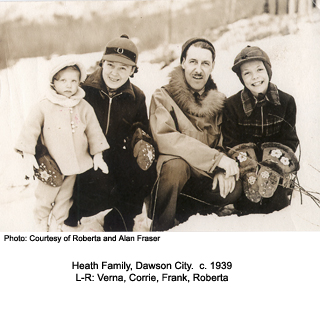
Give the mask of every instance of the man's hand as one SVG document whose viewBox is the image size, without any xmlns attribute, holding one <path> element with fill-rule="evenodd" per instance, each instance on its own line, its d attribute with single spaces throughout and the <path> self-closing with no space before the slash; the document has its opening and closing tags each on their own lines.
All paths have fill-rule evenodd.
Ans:
<svg viewBox="0 0 320 324">
<path fill-rule="evenodd" d="M 95 154 L 93 158 L 94 169 L 95 171 L 99 168 L 101 169 L 103 173 L 108 174 L 109 172 L 108 166 L 103 159 L 102 154 L 102 152 Z"/>
<path fill-rule="evenodd" d="M 219 182 L 220 194 L 222 198 L 226 198 L 226 196 L 234 190 L 236 181 L 234 176 L 227 177 L 221 172 L 215 175 L 213 179 L 212 189 L 214 190 L 217 186 L 217 185 Z"/>
<path fill-rule="evenodd" d="M 226 171 L 225 175 L 227 179 L 228 178 L 232 176 L 236 176 L 236 180 L 240 179 L 239 178 L 239 169 L 238 165 L 235 160 L 234 160 L 230 158 L 225 155 L 223 155 L 217 166 L 225 170 Z"/>
</svg>

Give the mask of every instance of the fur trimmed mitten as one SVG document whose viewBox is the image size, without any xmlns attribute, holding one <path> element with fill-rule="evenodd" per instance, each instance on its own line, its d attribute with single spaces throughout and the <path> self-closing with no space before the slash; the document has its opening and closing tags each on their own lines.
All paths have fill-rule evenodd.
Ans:
<svg viewBox="0 0 320 324">
<path fill-rule="evenodd" d="M 288 178 L 288 175 L 294 172 L 299 170 L 299 163 L 294 153 L 290 148 L 285 145 L 279 143 L 273 142 L 266 142 L 261 145 L 261 149 L 263 150 L 263 155 L 261 163 L 261 167 L 258 174 L 259 191 L 262 197 L 266 198 L 270 198 L 274 193 L 279 183 L 281 177 L 285 179 Z"/>
<path fill-rule="evenodd" d="M 228 156 L 234 159 L 238 163 L 240 172 L 240 176 L 242 180 L 244 193 L 249 200 L 256 203 L 261 200 L 261 196 L 259 192 L 257 171 L 258 169 L 258 164 L 256 155 L 255 151 L 256 145 L 253 143 L 244 143 L 236 146 L 230 149 L 228 153 Z"/>
<path fill-rule="evenodd" d="M 152 144 L 152 138 L 143 130 L 141 128 L 137 128 L 133 136 L 132 140 L 133 154 L 136 159 L 138 164 L 141 169 L 145 171 L 149 169 L 155 159 L 155 150 L 153 145 Z"/>
<path fill-rule="evenodd" d="M 261 149 L 263 150 L 263 155 L 262 160 L 263 164 L 271 167 L 283 176 L 299 170 L 299 162 L 291 148 L 283 144 L 274 142 L 266 142 L 261 145 Z"/>
</svg>

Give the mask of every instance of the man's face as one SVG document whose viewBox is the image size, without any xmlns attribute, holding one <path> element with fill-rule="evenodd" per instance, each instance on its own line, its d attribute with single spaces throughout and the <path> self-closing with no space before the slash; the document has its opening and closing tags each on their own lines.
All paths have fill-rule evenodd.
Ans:
<svg viewBox="0 0 320 324">
<path fill-rule="evenodd" d="M 214 67 L 214 63 L 212 59 L 212 54 L 210 50 L 198 47 L 192 45 L 188 50 L 186 56 L 182 62 L 182 68 L 184 69 L 185 75 L 186 80 L 190 87 L 195 91 L 200 91 L 204 88 L 211 73 Z"/>
<path fill-rule="evenodd" d="M 134 68 L 133 66 L 127 65 L 119 62 L 109 61 L 104 61 L 103 66 L 102 64 L 103 70 L 102 74 L 104 81 L 109 88 L 113 89 L 117 89 L 127 82 L 129 76 L 133 74 Z"/>
<path fill-rule="evenodd" d="M 263 62 L 259 60 L 251 61 L 245 63 L 240 66 L 241 76 L 245 85 L 251 92 L 256 98 L 260 92 L 265 94 L 268 88 L 269 82 L 269 77 L 266 69 Z"/>
</svg>

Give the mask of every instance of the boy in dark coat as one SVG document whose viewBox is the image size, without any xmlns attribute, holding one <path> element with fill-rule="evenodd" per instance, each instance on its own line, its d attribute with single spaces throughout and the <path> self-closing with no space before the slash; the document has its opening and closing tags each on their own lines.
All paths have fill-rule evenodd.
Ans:
<svg viewBox="0 0 320 324">
<path fill-rule="evenodd" d="M 144 93 L 129 80 L 137 70 L 138 51 L 136 46 L 125 34 L 120 37 L 112 40 L 107 44 L 105 52 L 100 63 L 100 67 L 86 79 L 82 86 L 86 93 L 85 98 L 93 107 L 101 127 L 110 145 L 110 149 L 105 152 L 103 157 L 109 168 L 109 175 L 99 171 L 90 170 L 77 177 L 73 198 L 74 202 L 65 225 L 76 226 L 81 217 L 94 215 L 106 209 L 113 208 L 104 218 L 104 231 L 131 231 L 134 224 L 133 218 L 141 212 L 144 199 L 150 191 L 155 175 L 155 170 L 151 166 L 154 159 L 154 151 L 148 131 L 148 119 Z"/>
<path fill-rule="evenodd" d="M 238 76 L 245 88 L 226 100 L 223 116 L 222 131 L 224 140 L 223 145 L 229 150 L 230 156 L 242 151 L 237 159 L 241 163 L 246 163 L 246 170 L 253 171 L 245 180 L 242 173 L 243 182 L 250 178 L 248 185 L 250 190 L 240 199 L 236 206 L 243 214 L 252 213 L 267 213 L 284 208 L 289 205 L 288 193 L 289 189 L 283 185 L 283 179 L 299 167 L 293 152 L 297 149 L 299 141 L 296 131 L 296 106 L 294 98 L 290 95 L 278 89 L 274 84 L 270 82 L 272 74 L 270 59 L 264 51 L 257 47 L 246 46 L 236 57 L 232 69 Z M 273 173 L 275 177 L 264 189 L 270 191 L 266 196 L 261 189 L 264 185 L 261 175 L 265 176 L 264 170 L 260 171 L 258 179 L 257 174 L 258 160 L 263 164 L 272 165 L 273 169 L 280 175 L 280 180 L 277 174 Z M 282 162 L 286 162 L 285 155 L 290 157 L 290 171 Z M 250 165 L 246 159 L 246 153 L 252 160 Z M 260 187 L 260 191 L 255 186 L 255 179 Z M 251 149 L 253 155 L 248 153 Z M 245 189 L 246 184 L 243 183 Z"/>
</svg>

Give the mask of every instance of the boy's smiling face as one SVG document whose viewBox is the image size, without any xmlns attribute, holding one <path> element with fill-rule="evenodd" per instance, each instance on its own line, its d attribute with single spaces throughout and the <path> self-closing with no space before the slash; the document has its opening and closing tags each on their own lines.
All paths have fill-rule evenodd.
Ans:
<svg viewBox="0 0 320 324">
<path fill-rule="evenodd" d="M 269 77 L 266 69 L 263 62 L 259 60 L 250 61 L 245 63 L 240 66 L 241 74 L 244 84 L 251 92 L 256 98 L 260 92 L 264 94 L 267 92 L 269 82 Z"/>
<path fill-rule="evenodd" d="M 103 70 L 102 74 L 104 81 L 109 88 L 113 89 L 117 89 L 127 82 L 128 78 L 134 73 L 134 67 L 129 65 L 124 64 L 119 62 L 109 61 L 104 61 L 102 66 Z"/>
</svg>

